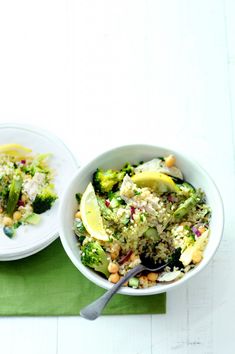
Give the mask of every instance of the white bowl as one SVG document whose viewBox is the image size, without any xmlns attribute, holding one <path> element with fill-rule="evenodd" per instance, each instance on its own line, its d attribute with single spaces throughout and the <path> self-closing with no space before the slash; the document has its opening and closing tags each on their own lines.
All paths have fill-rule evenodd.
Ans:
<svg viewBox="0 0 235 354">
<path fill-rule="evenodd" d="M 3 232 L 3 227 L 0 227 L 0 261 L 14 260 L 24 258 L 37 252 L 46 247 L 58 237 L 58 206 L 67 181 L 77 170 L 78 165 L 72 154 L 67 148 L 62 141 L 52 134 L 48 132 L 38 128 L 30 126 L 15 124 L 0 124 L 0 136 L 1 144 L 13 143 L 17 143 L 25 146 L 31 148 L 33 153 L 51 153 L 52 155 L 50 162 L 50 166 L 55 170 L 55 180 L 54 178 L 55 189 L 59 197 L 51 209 L 42 214 L 40 223 L 37 225 L 23 225 L 16 230 L 16 235 L 10 239 Z"/>
<path fill-rule="evenodd" d="M 112 284 L 81 263 L 77 239 L 73 232 L 72 227 L 77 204 L 75 198 L 75 193 L 84 191 L 88 184 L 92 179 L 92 175 L 97 168 L 121 168 L 125 162 L 136 163 L 140 161 L 146 161 L 159 156 L 166 156 L 171 153 L 175 155 L 177 160 L 177 165 L 182 171 L 186 180 L 193 184 L 196 187 L 201 187 L 205 192 L 207 197 L 207 201 L 212 210 L 212 215 L 210 225 L 211 230 L 208 244 L 204 252 L 204 257 L 198 266 L 186 273 L 184 277 L 172 283 L 157 284 L 156 286 L 143 289 L 134 289 L 126 287 L 121 288 L 119 293 L 130 295 L 150 295 L 164 292 L 181 285 L 201 271 L 207 265 L 214 255 L 218 247 L 222 237 L 223 227 L 223 207 L 221 198 L 217 188 L 214 183 L 205 170 L 200 167 L 197 163 L 183 154 L 171 149 L 147 145 L 129 145 L 116 148 L 108 151 L 99 156 L 80 169 L 69 183 L 62 198 L 59 210 L 59 220 L 60 224 L 59 231 L 62 243 L 66 252 L 71 260 L 84 276 L 102 288 L 109 289 Z"/>
</svg>

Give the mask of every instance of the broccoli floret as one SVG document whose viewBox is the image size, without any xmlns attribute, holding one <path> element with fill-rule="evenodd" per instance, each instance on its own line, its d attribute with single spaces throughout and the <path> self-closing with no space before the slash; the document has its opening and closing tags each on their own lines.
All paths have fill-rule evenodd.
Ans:
<svg viewBox="0 0 235 354">
<path fill-rule="evenodd" d="M 49 188 L 45 188 L 43 191 L 36 195 L 36 197 L 33 203 L 32 202 L 33 211 L 38 214 L 44 213 L 46 211 L 50 209 L 57 198 L 58 198 L 56 194 L 50 189 Z"/>
<path fill-rule="evenodd" d="M 114 190 L 118 183 L 122 181 L 126 174 L 130 175 L 131 177 L 134 173 L 134 167 L 129 164 L 131 163 L 126 163 L 120 171 L 116 170 L 109 169 L 107 170 L 100 169 L 98 168 L 93 175 L 93 185 L 95 189 L 96 192 L 104 193 L 108 193 L 113 190 Z"/>
<path fill-rule="evenodd" d="M 105 252 L 99 243 L 95 241 L 93 241 L 87 243 L 81 247 L 81 261 L 84 265 L 94 269 L 95 271 L 103 273 L 108 279 L 109 276 L 108 268 L 109 262 L 107 256 Z"/>
<path fill-rule="evenodd" d="M 107 170 L 97 169 L 93 175 L 93 185 L 95 189 L 96 192 L 104 193 L 108 193 L 109 192 L 124 178 L 125 174 L 124 171 L 120 172 L 116 170 L 109 169 Z"/>
<path fill-rule="evenodd" d="M 134 175 L 134 168 L 131 164 L 127 162 L 123 167 L 121 170 L 122 173 L 123 171 L 125 177 L 126 173 L 127 174 L 130 176 Z"/>
</svg>

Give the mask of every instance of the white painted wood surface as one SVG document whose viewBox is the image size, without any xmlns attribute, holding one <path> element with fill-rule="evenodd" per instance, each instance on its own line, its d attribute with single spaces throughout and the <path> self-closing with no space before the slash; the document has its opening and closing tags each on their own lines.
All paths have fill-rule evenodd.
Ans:
<svg viewBox="0 0 235 354">
<path fill-rule="evenodd" d="M 234 331 L 235 305 L 235 287 L 233 271 L 235 248 L 234 228 L 235 164 L 234 144 L 235 80 L 235 2 L 231 0 L 81 0 L 50 0 L 32 1 L 0 0 L 0 122 L 33 123 L 53 131 L 64 141 L 83 163 L 98 153 L 115 145 L 133 142 L 148 142 L 182 148 L 197 159 L 212 175 L 221 191 L 224 202 L 226 221 L 223 241 L 216 256 L 207 269 L 186 285 L 168 294 L 167 315 L 141 316 L 103 317 L 92 324 L 81 318 L 0 318 L 0 349 L 3 354 L 23 353 L 28 354 L 122 353 L 126 354 L 197 353 L 208 354 L 235 353 Z"/>
</svg>

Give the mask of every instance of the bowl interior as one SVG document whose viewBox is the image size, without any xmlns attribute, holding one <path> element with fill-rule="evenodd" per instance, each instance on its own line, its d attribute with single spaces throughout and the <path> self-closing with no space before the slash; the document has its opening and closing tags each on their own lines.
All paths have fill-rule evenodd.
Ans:
<svg viewBox="0 0 235 354">
<path fill-rule="evenodd" d="M 165 283 L 146 289 L 140 289 L 122 288 L 119 292 L 123 294 L 134 295 L 148 295 L 160 293 L 166 291 L 183 283 L 204 268 L 214 254 L 221 240 L 223 227 L 223 211 L 222 202 L 218 191 L 214 183 L 205 171 L 196 163 L 182 154 L 178 152 L 164 148 L 146 145 L 132 145 L 117 148 L 109 151 L 99 156 L 78 171 L 67 188 L 61 202 L 59 214 L 60 226 L 60 234 L 63 245 L 68 255 L 76 267 L 89 279 L 93 282 L 102 287 L 108 289 L 112 286 L 109 282 L 88 268 L 82 265 L 76 238 L 72 229 L 74 215 L 77 205 L 74 194 L 78 192 L 83 193 L 88 183 L 92 180 L 92 176 L 96 168 L 121 168 L 125 162 L 136 163 L 149 160 L 161 156 L 165 156 L 172 153 L 176 156 L 177 162 L 177 166 L 182 170 L 185 179 L 198 188 L 202 188 L 205 192 L 207 197 L 207 201 L 212 210 L 212 215 L 210 225 L 211 232 L 208 244 L 204 252 L 204 257 L 200 264 L 188 273 L 181 279 L 172 283 Z"/>
</svg>

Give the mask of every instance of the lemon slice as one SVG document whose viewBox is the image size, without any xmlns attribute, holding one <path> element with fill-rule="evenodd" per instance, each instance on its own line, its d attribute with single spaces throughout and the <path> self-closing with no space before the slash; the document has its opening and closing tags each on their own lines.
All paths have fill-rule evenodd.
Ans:
<svg viewBox="0 0 235 354">
<path fill-rule="evenodd" d="M 82 196 L 80 206 L 81 217 L 84 225 L 89 234 L 94 238 L 98 240 L 106 241 L 108 240 L 108 236 L 106 233 L 104 228 L 100 210 L 98 203 L 92 183 L 89 183 L 85 191 Z"/>
<path fill-rule="evenodd" d="M 135 175 L 131 177 L 134 183 L 139 187 L 146 187 L 150 188 L 154 191 L 161 194 L 165 192 L 177 192 L 179 189 L 177 185 L 175 183 L 172 178 L 162 173 L 158 172 L 143 172 Z"/>
<path fill-rule="evenodd" d="M 31 152 L 32 150 L 23 146 L 19 144 L 13 143 L 9 144 L 0 145 L 0 154 L 11 155 L 9 156 L 14 156 L 18 157 L 19 156 L 23 156 Z"/>
</svg>

